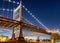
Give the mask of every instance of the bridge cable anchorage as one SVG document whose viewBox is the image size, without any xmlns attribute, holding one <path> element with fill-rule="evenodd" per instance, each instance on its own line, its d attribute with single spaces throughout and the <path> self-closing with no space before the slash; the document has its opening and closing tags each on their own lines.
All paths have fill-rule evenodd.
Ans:
<svg viewBox="0 0 60 43">
<path fill-rule="evenodd" d="M 25 18 L 22 18 L 29 23 L 29 24 L 34 25 L 34 24 L 30 22 L 30 21 Z"/>
</svg>

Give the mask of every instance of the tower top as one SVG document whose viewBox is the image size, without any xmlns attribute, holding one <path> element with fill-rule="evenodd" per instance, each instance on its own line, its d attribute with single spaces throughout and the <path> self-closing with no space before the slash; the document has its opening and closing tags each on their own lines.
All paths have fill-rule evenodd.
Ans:
<svg viewBox="0 0 60 43">
<path fill-rule="evenodd" d="M 23 0 L 19 0 L 21 1 Z"/>
<path fill-rule="evenodd" d="M 20 5 L 22 5 L 22 0 L 20 0 Z"/>
</svg>

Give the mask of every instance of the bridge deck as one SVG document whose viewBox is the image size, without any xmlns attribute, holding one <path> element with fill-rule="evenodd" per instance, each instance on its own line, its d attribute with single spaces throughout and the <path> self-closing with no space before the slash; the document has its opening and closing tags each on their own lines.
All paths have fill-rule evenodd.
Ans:
<svg viewBox="0 0 60 43">
<path fill-rule="evenodd" d="M 2 17 L 1 15 L 0 17 L 0 27 L 7 28 L 13 28 L 21 24 L 19 23 L 21 22 L 11 19 Z M 23 26 L 23 29 L 25 29 L 37 32 L 48 34 L 50 34 L 52 33 L 48 33 L 46 30 L 36 26 L 26 23 L 22 22 Z"/>
</svg>

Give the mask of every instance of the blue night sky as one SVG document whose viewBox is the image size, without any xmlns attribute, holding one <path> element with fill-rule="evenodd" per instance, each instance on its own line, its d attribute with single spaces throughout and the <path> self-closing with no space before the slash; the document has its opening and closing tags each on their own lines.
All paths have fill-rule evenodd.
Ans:
<svg viewBox="0 0 60 43">
<path fill-rule="evenodd" d="M 35 16 L 38 20 L 39 18 L 39 21 L 43 23 L 46 27 L 49 27 L 47 28 L 52 30 L 55 29 L 59 29 L 60 27 L 60 1 L 58 0 L 23 0 L 23 5 Z M 1 10 L 4 8 L 7 9 L 11 9 L 10 10 L 15 8 L 20 4 L 13 3 L 13 1 L 20 2 L 20 0 L 11 0 L 11 2 L 8 2 L 8 0 L 0 0 L 0 15 L 1 15 L 5 17 L 12 18 L 13 12 L 11 11 L 5 11 Z M 45 27 L 41 26 L 42 25 L 38 23 L 35 19 L 31 17 L 32 16 L 28 14 L 27 11 L 26 12 L 23 8 L 23 17 L 29 20 L 29 21 L 37 26 L 39 26 L 43 28 Z M 29 32 L 25 30 L 24 32 L 26 33 Z M 7 32 L 6 34 L 8 34 Z M 25 20 L 25 22 L 26 22 L 26 21 Z M 3 34 L 4 36 L 4 33 Z M 9 34 L 9 36 L 10 36 L 10 35 Z"/>
</svg>

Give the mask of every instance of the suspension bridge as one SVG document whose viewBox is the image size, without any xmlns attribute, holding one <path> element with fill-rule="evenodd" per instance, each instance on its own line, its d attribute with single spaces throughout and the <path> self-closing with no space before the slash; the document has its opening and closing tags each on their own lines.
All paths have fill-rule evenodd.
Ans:
<svg viewBox="0 0 60 43">
<path fill-rule="evenodd" d="M 3 10 L 3 11 L 13 11 L 13 19 L 12 18 L 4 17 L 4 16 L 0 16 L 0 27 L 3 27 L 3 28 L 12 28 L 13 30 L 12 30 L 12 37 L 11 37 L 11 40 L 15 40 L 15 33 L 14 33 L 14 29 L 15 27 L 19 27 L 19 30 L 20 30 L 19 37 L 17 38 L 17 40 L 21 41 L 21 40 L 24 40 L 23 33 L 22 31 L 23 29 L 29 30 L 34 32 L 42 33 L 50 35 L 53 33 L 29 11 L 28 10 L 25 6 L 22 5 L 22 0 L 20 0 L 20 3 L 18 2 L 17 3 L 14 1 L 12 3 L 16 3 L 16 4 L 19 4 L 19 6 L 16 9 L 15 8 L 12 10 L 12 9 L 5 9 L 5 8 L 1 9 L 0 10 Z M 35 25 L 22 16 L 22 6 L 38 23 L 41 24 L 45 29 L 42 28 L 34 25 Z M 22 20 L 24 18 L 28 23 L 26 23 Z M 8 2 L 11 2 L 11 0 L 8 1 Z M 8 15 L 5 15 L 8 16 Z M 6 0 L 7 1 L 7 0 Z M 29 34 L 28 34 L 29 35 Z"/>
</svg>

